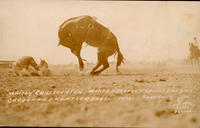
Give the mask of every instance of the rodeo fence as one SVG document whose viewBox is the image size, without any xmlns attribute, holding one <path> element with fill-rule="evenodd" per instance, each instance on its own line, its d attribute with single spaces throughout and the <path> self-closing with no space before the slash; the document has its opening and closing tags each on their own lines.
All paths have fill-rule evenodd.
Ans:
<svg viewBox="0 0 200 128">
<path fill-rule="evenodd" d="M 13 65 L 11 64 L 15 62 L 16 61 L 10 61 L 0 60 L 0 68 L 9 68 Z"/>
</svg>

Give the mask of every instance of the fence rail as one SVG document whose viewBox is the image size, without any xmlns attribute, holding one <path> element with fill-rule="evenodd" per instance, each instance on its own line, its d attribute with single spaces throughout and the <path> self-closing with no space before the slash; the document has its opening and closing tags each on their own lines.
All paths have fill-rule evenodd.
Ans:
<svg viewBox="0 0 200 128">
<path fill-rule="evenodd" d="M 12 63 L 16 61 L 10 61 L 0 60 L 0 67 L 4 68 L 8 68 L 11 67 Z"/>
</svg>

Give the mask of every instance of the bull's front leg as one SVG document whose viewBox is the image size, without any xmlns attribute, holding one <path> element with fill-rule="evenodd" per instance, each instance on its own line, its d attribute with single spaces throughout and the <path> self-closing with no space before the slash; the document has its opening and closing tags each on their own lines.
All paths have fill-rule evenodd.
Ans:
<svg viewBox="0 0 200 128">
<path fill-rule="evenodd" d="M 71 52 L 78 58 L 79 66 L 80 71 L 83 71 L 84 67 L 83 59 L 81 58 L 80 54 L 80 50 L 75 50 L 71 49 Z"/>
<path fill-rule="evenodd" d="M 80 71 L 83 71 L 84 67 L 84 64 L 82 60 L 81 56 L 77 56 L 78 58 L 79 63 L 79 67 Z"/>
</svg>

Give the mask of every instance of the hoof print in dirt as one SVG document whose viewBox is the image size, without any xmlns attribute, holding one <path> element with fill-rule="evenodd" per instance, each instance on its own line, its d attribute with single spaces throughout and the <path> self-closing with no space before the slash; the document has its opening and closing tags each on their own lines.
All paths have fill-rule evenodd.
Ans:
<svg viewBox="0 0 200 128">
<path fill-rule="evenodd" d="M 171 115 L 171 114 L 175 114 L 173 110 L 168 109 L 166 110 L 159 110 L 155 112 L 155 116 L 160 117 L 167 117 Z"/>
<path fill-rule="evenodd" d="M 52 86 L 52 88 L 56 88 L 56 86 Z"/>
<path fill-rule="evenodd" d="M 69 73 L 65 73 L 64 76 L 69 76 L 71 74 Z"/>
<path fill-rule="evenodd" d="M 112 82 L 112 84 L 116 84 L 116 82 Z"/>
<path fill-rule="evenodd" d="M 170 98 L 168 98 L 164 100 L 166 101 L 164 102 L 170 102 L 171 101 Z"/>
<path fill-rule="evenodd" d="M 194 123 L 198 122 L 197 118 L 193 116 L 191 119 L 191 122 Z"/>
<path fill-rule="evenodd" d="M 160 78 L 159 81 L 164 82 L 168 80 L 164 78 Z"/>
<path fill-rule="evenodd" d="M 143 79 L 139 79 L 141 80 L 136 79 L 135 82 L 137 82 L 142 83 L 146 81 Z"/>
</svg>

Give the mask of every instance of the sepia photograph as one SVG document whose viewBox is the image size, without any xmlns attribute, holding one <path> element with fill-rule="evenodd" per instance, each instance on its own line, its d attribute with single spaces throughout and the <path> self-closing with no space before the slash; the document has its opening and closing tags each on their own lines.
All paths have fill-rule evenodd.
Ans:
<svg viewBox="0 0 200 128">
<path fill-rule="evenodd" d="M 200 128 L 200 11 L 200 2 L 194 1 L 97 1 L 77 0 L 73 1 L 69 0 L 0 0 L 0 117 L 0 126 L 21 126 L 26 127 L 35 126 L 40 127 L 44 126 L 69 127 L 111 127 L 156 128 Z"/>
</svg>

